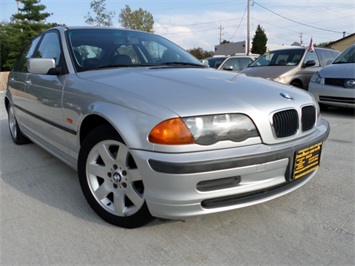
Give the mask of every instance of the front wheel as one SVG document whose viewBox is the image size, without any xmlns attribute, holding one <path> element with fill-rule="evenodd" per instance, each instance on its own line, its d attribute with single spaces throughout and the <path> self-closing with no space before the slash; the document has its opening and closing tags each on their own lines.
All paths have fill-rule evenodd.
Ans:
<svg viewBox="0 0 355 266">
<path fill-rule="evenodd" d="M 301 82 L 296 80 L 294 81 L 293 81 L 289 84 L 295 87 L 303 89 L 303 86 Z"/>
<path fill-rule="evenodd" d="M 82 190 L 88 202 L 94 211 L 102 218 L 109 223 L 126 228 L 135 228 L 143 225 L 149 222 L 152 218 L 145 202 L 145 193 L 143 181 L 139 170 L 129 150 L 115 130 L 108 126 L 101 126 L 94 130 L 88 135 L 83 144 L 79 154 L 78 165 L 78 170 L 79 178 Z"/>
</svg>

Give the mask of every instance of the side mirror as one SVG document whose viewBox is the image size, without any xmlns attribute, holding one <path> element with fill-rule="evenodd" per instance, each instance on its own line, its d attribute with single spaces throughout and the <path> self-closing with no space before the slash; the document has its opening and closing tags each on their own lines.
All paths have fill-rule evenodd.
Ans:
<svg viewBox="0 0 355 266">
<path fill-rule="evenodd" d="M 304 65 L 303 63 L 303 67 L 310 67 L 315 65 L 317 63 L 313 60 L 311 60 L 307 61 Z"/>
<path fill-rule="evenodd" d="M 32 58 L 27 61 L 27 68 L 30 73 L 35 74 L 44 74 L 42 75 L 51 74 L 59 74 L 59 71 L 55 71 L 57 70 L 54 59 L 44 58 Z"/>
<path fill-rule="evenodd" d="M 233 66 L 227 66 L 222 68 L 224 69 L 222 70 L 233 71 L 234 70 Z"/>
</svg>

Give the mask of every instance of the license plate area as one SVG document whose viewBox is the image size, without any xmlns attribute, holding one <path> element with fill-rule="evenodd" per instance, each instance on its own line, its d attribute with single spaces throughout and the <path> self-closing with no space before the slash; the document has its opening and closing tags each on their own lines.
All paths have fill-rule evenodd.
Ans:
<svg viewBox="0 0 355 266">
<path fill-rule="evenodd" d="M 320 158 L 323 141 L 303 149 L 296 151 L 295 155 L 293 173 L 293 179 L 297 179 L 302 177 L 312 172 L 318 168 L 320 163 Z"/>
</svg>

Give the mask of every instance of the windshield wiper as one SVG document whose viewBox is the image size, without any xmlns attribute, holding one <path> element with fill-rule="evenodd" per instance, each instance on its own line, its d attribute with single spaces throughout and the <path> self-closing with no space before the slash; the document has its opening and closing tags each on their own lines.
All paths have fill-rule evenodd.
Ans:
<svg viewBox="0 0 355 266">
<path fill-rule="evenodd" d="M 189 66 L 194 67 L 207 68 L 207 66 L 202 64 L 191 63 L 185 62 L 163 62 L 165 63 L 160 63 L 154 66 Z"/>
<path fill-rule="evenodd" d="M 117 68 L 134 67 L 143 67 L 156 66 L 156 64 L 112 64 L 114 65 L 110 65 L 100 66 L 94 69 L 98 69 L 113 68 Z"/>
<path fill-rule="evenodd" d="M 179 67 L 184 66 L 194 67 L 207 68 L 207 66 L 193 63 L 179 62 L 164 62 L 166 63 L 154 64 L 116 64 L 100 66 L 93 68 L 89 68 L 85 70 L 89 70 L 106 69 L 114 68 L 118 68 L 137 67 L 153 67 L 170 66 L 174 66 Z"/>
<path fill-rule="evenodd" d="M 334 62 L 331 64 L 344 64 L 355 63 L 353 62 L 348 62 L 340 61 L 338 62 Z"/>
</svg>

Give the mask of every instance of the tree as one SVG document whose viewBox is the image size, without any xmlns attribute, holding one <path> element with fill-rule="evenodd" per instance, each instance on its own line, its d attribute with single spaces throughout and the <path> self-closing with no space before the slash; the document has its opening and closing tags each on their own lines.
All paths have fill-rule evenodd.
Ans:
<svg viewBox="0 0 355 266">
<path fill-rule="evenodd" d="M 40 4 L 40 0 L 20 0 L 16 2 L 18 2 L 22 3 L 24 7 L 20 8 L 19 7 L 19 12 L 13 15 L 12 18 L 17 21 L 22 22 L 36 23 L 41 22 L 43 23 L 46 19 L 52 15 L 51 13 L 43 12 L 41 11 L 45 10 L 46 6 L 42 4 Z"/>
<path fill-rule="evenodd" d="M 313 46 L 324 48 L 329 48 L 331 46 L 332 42 L 321 42 L 323 43 L 316 44 Z"/>
<path fill-rule="evenodd" d="M 112 18 L 116 15 L 114 11 L 106 11 L 106 5 L 105 0 L 93 0 L 90 5 L 90 7 L 96 15 L 96 17 L 95 18 L 91 16 L 90 12 L 89 11 L 86 17 L 85 15 L 86 20 L 85 23 L 86 23 L 93 26 L 111 26 L 113 25 Z"/>
<path fill-rule="evenodd" d="M 5 22 L 0 22 L 0 53 L 0 59 L 1 71 L 5 70 L 5 71 L 10 69 L 8 68 L 3 68 L 3 64 L 8 60 L 10 51 L 11 51 L 11 47 L 10 47 L 8 39 L 9 37 L 7 29 L 9 28 L 9 23 Z"/>
<path fill-rule="evenodd" d="M 260 25 L 258 25 L 252 43 L 252 47 L 251 52 L 255 54 L 264 54 L 266 51 L 267 37 L 263 29 Z"/>
<path fill-rule="evenodd" d="M 211 57 L 214 55 L 214 52 L 210 51 L 206 51 L 199 47 L 197 48 L 195 48 L 188 50 L 187 51 L 198 59 L 202 59 L 206 58 Z"/>
<path fill-rule="evenodd" d="M 121 9 L 121 13 L 119 15 L 119 21 L 124 28 L 143 31 L 149 32 L 153 33 L 154 18 L 150 12 L 146 11 L 141 8 L 135 11 L 132 11 L 130 7 L 126 4 L 124 9 Z"/>
<path fill-rule="evenodd" d="M 1 55 L 2 59 L 1 66 L 1 70 L 7 70 L 11 69 L 22 50 L 23 46 L 27 44 L 30 40 L 45 30 L 59 24 L 54 23 L 45 23 L 45 21 L 51 14 L 47 12 L 43 12 L 47 6 L 40 4 L 40 0 L 19 0 L 19 2 L 22 6 L 16 14 L 12 15 L 10 23 L 2 22 L 1 27 L 0 34 L 2 42 L 1 47 Z"/>
</svg>

